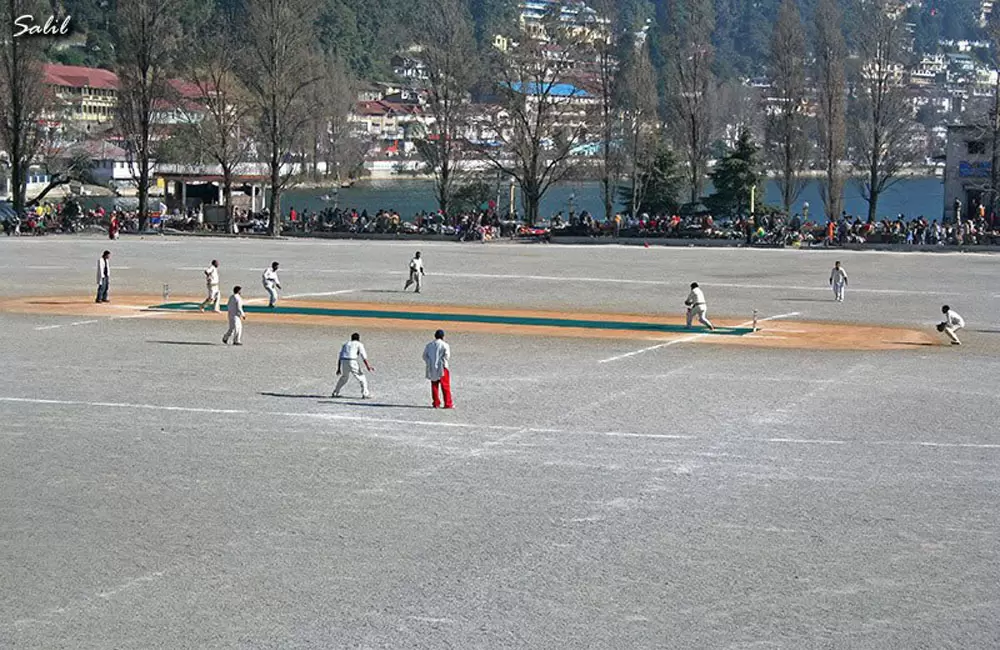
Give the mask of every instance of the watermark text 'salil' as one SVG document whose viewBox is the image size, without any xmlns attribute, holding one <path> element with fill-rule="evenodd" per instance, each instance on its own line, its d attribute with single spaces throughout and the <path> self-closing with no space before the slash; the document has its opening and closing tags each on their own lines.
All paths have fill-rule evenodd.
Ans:
<svg viewBox="0 0 1000 650">
<path fill-rule="evenodd" d="M 14 38 L 25 36 L 64 36 L 69 35 L 71 31 L 70 26 L 71 18 L 70 14 L 62 18 L 50 14 L 42 26 L 36 23 L 34 16 L 27 14 L 16 17 L 13 24 L 20 29 L 13 34 Z"/>
</svg>

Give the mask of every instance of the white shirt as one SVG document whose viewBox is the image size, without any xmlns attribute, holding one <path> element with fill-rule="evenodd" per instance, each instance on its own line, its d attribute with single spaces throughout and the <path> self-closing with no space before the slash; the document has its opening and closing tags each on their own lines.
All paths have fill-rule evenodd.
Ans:
<svg viewBox="0 0 1000 650">
<path fill-rule="evenodd" d="M 831 273 L 830 282 L 834 284 L 845 284 L 847 281 L 847 275 L 845 270 L 841 266 L 840 268 L 834 267 Z"/>
<path fill-rule="evenodd" d="M 267 268 L 264 272 L 262 277 L 265 287 L 272 287 L 276 285 L 280 284 L 278 276 L 277 271 L 271 268 Z"/>
<path fill-rule="evenodd" d="M 230 318 L 233 319 L 243 317 L 245 314 L 243 305 L 243 301 L 240 295 L 233 293 L 229 299 L 227 305 L 227 311 Z"/>
<path fill-rule="evenodd" d="M 691 306 L 705 306 L 706 300 L 703 292 L 699 287 L 691 290 L 687 298 L 687 302 L 689 302 Z"/>
<path fill-rule="evenodd" d="M 109 261 L 103 257 L 98 259 L 97 274 L 97 283 L 100 285 L 105 278 L 110 278 L 110 270 Z"/>
<path fill-rule="evenodd" d="M 956 328 L 965 328 L 965 321 L 956 311 L 950 310 L 945 314 L 946 318 L 946 322 L 949 327 Z"/>
<path fill-rule="evenodd" d="M 351 340 L 344 344 L 341 349 L 339 357 L 339 360 L 344 361 L 352 361 L 356 362 L 360 360 L 367 360 L 367 355 L 363 344 L 359 341 Z"/>
<path fill-rule="evenodd" d="M 421 259 L 415 257 L 410 260 L 409 267 L 412 272 L 423 273 L 423 263 Z"/>
<path fill-rule="evenodd" d="M 426 345 L 423 354 L 423 359 L 426 365 L 426 379 L 433 381 L 440 381 L 444 374 L 444 370 L 449 367 L 450 351 L 450 346 L 441 339 L 436 339 Z"/>
<path fill-rule="evenodd" d="M 210 265 L 204 272 L 206 276 L 206 281 L 209 286 L 217 286 L 219 283 L 219 276 L 218 269 L 215 265 Z"/>
</svg>

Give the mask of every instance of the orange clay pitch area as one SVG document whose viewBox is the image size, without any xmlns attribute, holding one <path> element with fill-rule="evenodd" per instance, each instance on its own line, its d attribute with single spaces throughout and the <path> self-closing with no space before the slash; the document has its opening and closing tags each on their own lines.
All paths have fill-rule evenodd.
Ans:
<svg viewBox="0 0 1000 650">
<path fill-rule="evenodd" d="M 902 350 L 944 344 L 929 332 L 905 328 L 838 323 L 785 320 L 763 320 L 767 315 L 762 313 L 758 331 L 741 335 L 707 334 L 705 328 L 698 326 L 678 332 L 657 332 L 573 327 L 455 322 L 443 320 L 438 323 L 378 317 L 370 318 L 274 313 L 250 313 L 247 317 L 248 327 L 256 323 L 316 326 L 323 325 L 353 328 L 420 330 L 441 326 L 453 331 L 538 336 L 629 339 L 644 341 L 669 341 L 684 338 L 692 343 L 758 347 L 821 350 Z M 47 315 L 118 318 L 145 318 L 217 321 L 222 328 L 227 315 L 208 312 L 152 309 L 165 301 L 160 296 L 114 294 L 110 304 L 95 304 L 92 298 L 68 296 L 24 297 L 0 300 L 0 312 Z M 523 318 L 541 318 L 648 323 L 677 326 L 685 324 L 683 315 L 647 314 L 588 313 L 441 305 L 285 300 L 278 304 L 287 307 L 326 308 L 382 311 L 461 314 Z M 713 318 L 716 327 L 750 327 L 749 319 Z M 204 296 L 171 296 L 169 302 L 200 302 Z M 250 300 L 249 305 L 261 305 L 260 301 Z"/>
</svg>

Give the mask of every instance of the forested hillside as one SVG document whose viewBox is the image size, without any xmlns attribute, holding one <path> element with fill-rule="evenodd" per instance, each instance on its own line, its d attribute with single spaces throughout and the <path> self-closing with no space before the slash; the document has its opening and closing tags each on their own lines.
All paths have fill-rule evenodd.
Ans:
<svg viewBox="0 0 1000 650">
<path fill-rule="evenodd" d="M 356 76 L 362 79 L 384 79 L 390 75 L 389 60 L 396 51 L 412 42 L 422 23 L 413 0 L 324 0 L 318 26 L 322 46 L 345 60 Z M 763 73 L 768 54 L 771 27 L 776 21 L 780 0 L 709 0 L 714 2 L 716 27 L 713 40 L 717 51 L 715 66 L 719 78 L 745 77 Z M 975 39 L 981 37 L 978 21 L 980 0 L 924 0 L 906 11 L 906 20 L 913 25 L 914 45 L 918 53 L 934 52 L 940 39 Z M 114 0 L 62 0 L 82 36 L 80 46 L 51 51 L 50 57 L 65 63 L 109 67 L 113 60 Z M 618 23 L 640 26 L 647 20 L 651 20 L 651 33 L 654 37 L 683 11 L 685 3 L 701 0 L 619 0 L 610 3 L 618 14 L 612 18 Z M 513 32 L 517 23 L 517 0 L 467 0 L 477 39 L 481 46 L 488 46 L 493 34 Z M 863 18 L 855 0 L 843 0 L 848 31 Z M 815 0 L 800 0 L 799 5 L 806 24 L 811 24 Z M 241 0 L 215 0 L 224 9 L 238 11 Z M 197 15 L 205 11 L 204 4 L 191 2 L 191 15 Z"/>
</svg>

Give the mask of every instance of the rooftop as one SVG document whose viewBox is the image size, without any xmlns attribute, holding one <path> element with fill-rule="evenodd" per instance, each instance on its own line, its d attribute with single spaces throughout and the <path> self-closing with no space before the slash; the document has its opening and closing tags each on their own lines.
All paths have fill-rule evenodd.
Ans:
<svg viewBox="0 0 1000 650">
<path fill-rule="evenodd" d="M 112 89 L 116 90 L 119 86 L 118 76 L 113 72 L 105 69 L 47 63 L 43 65 L 44 82 L 50 85 L 74 88 Z"/>
</svg>

